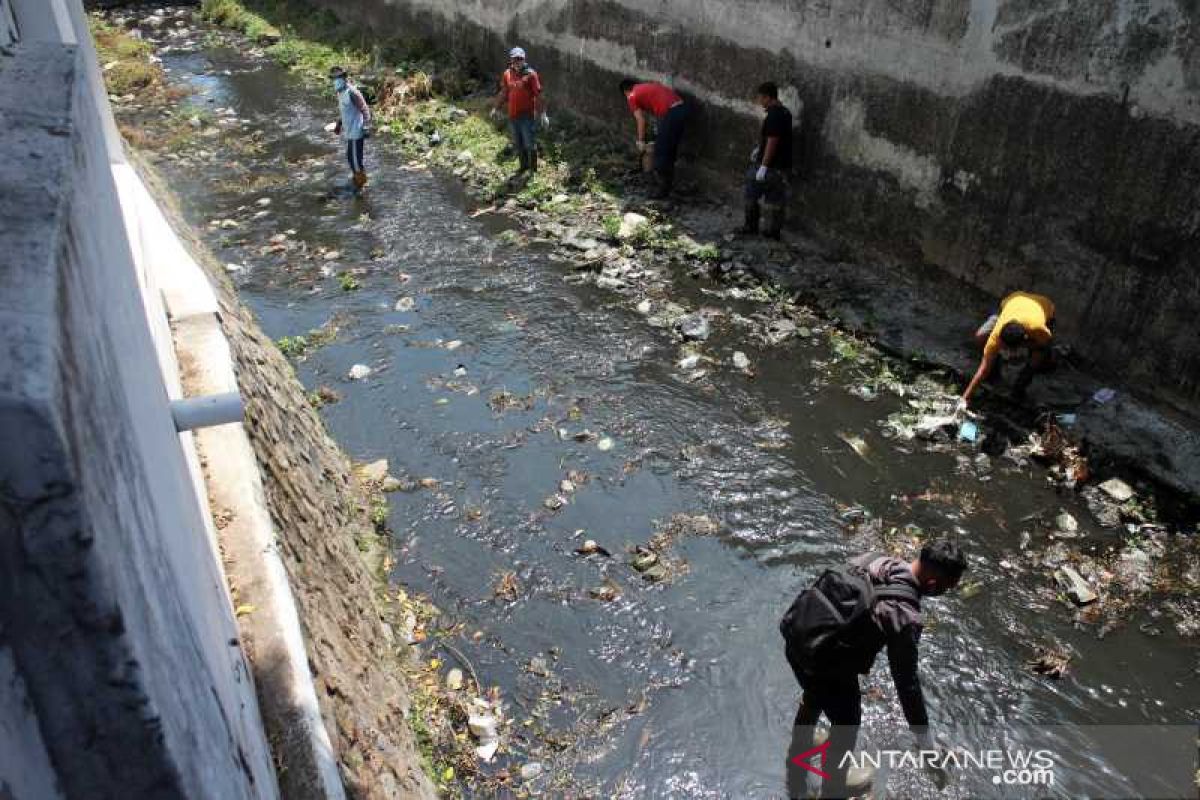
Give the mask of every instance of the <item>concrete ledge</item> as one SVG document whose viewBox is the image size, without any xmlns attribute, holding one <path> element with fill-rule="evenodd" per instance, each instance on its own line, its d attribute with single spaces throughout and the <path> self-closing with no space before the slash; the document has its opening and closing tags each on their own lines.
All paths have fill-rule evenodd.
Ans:
<svg viewBox="0 0 1200 800">
<path fill-rule="evenodd" d="M 341 800 L 345 797 L 335 754 L 322 718 L 310 670 L 299 617 L 267 505 L 255 453 L 242 425 L 226 425 L 198 430 L 192 435 L 202 463 L 210 508 L 224 519 L 219 536 L 227 578 L 240 608 L 239 625 L 243 646 L 250 660 L 258 690 L 260 708 L 276 759 L 285 766 L 280 779 L 285 797 Z M 146 253 L 146 262 L 161 289 L 172 320 L 172 332 L 181 369 L 182 388 L 187 396 L 235 392 L 239 389 L 229 345 L 220 327 L 216 298 L 205 275 L 180 242 L 136 173 L 129 167 L 122 179 L 126 195 L 138 210 L 137 226 L 143 245 L 153 248 Z"/>
</svg>

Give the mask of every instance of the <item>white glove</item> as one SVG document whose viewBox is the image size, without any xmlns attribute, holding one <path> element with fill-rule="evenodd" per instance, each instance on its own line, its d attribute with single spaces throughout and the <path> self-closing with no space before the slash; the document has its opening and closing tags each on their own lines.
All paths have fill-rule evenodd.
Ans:
<svg viewBox="0 0 1200 800">
<path fill-rule="evenodd" d="M 768 171 L 768 167 L 760 165 L 756 173 L 756 182 L 764 182 L 766 179 Z"/>
<path fill-rule="evenodd" d="M 966 399 L 960 397 L 955 404 L 954 413 L 955 416 L 963 416 L 967 411 L 968 407 L 968 403 Z"/>
<path fill-rule="evenodd" d="M 549 129 L 550 125 L 550 120 L 547 114 L 543 112 L 540 117 L 540 124 L 543 129 Z"/>
<path fill-rule="evenodd" d="M 639 153 L 644 153 L 647 146 L 645 142 L 638 140 L 634 142 Z"/>
<path fill-rule="evenodd" d="M 758 163 L 759 159 L 760 148 L 756 146 L 752 151 L 750 155 L 750 163 L 754 164 Z"/>
<path fill-rule="evenodd" d="M 498 107 L 493 106 L 490 110 L 489 115 L 490 119 L 494 120 L 498 117 L 499 111 Z"/>
</svg>

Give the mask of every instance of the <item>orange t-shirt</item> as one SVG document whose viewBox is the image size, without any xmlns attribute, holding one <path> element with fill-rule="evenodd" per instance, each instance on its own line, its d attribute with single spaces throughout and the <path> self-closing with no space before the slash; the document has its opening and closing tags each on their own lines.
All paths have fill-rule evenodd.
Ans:
<svg viewBox="0 0 1200 800">
<path fill-rule="evenodd" d="M 507 90 L 508 114 L 510 119 L 533 115 L 535 111 L 535 100 L 542 90 L 538 74 L 531 68 L 527 68 L 520 75 L 510 68 L 503 73 L 501 81 L 503 88 Z"/>
<path fill-rule="evenodd" d="M 1009 322 L 1017 322 L 1024 327 L 1032 344 L 1039 347 L 1046 347 L 1053 337 L 1048 324 L 1055 316 L 1055 308 L 1053 302 L 1045 296 L 1022 292 L 1014 292 L 1003 299 L 999 315 L 985 345 L 984 354 L 993 354 L 1001 349 L 1001 331 Z"/>
</svg>

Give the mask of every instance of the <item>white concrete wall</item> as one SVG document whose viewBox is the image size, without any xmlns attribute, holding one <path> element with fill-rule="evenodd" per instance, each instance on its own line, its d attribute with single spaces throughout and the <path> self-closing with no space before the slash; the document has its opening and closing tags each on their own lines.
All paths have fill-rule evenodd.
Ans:
<svg viewBox="0 0 1200 800">
<path fill-rule="evenodd" d="M 225 581 L 199 463 L 190 435 L 175 432 L 169 402 L 180 395 L 180 379 L 157 270 L 176 268 L 181 262 L 157 257 L 164 237 L 174 237 L 161 216 L 148 218 L 136 201 L 146 191 L 123 158 L 79 0 L 12 0 L 19 41 L 0 56 L 0 115 L 7 131 L 0 143 L 0 438 L 0 743 L 0 796 L 267 798 L 278 797 L 275 773 Z"/>
</svg>

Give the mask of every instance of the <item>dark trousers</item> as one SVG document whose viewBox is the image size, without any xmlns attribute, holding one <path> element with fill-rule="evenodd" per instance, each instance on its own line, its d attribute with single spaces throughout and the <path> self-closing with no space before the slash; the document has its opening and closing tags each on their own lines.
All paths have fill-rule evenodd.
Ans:
<svg viewBox="0 0 1200 800">
<path fill-rule="evenodd" d="M 688 112 L 686 103 L 682 103 L 670 109 L 666 115 L 659 120 L 654 145 L 654 169 L 662 179 L 669 181 L 673 178 L 675 164 L 684 133 Z"/>
<path fill-rule="evenodd" d="M 806 797 L 807 776 L 813 774 L 791 762 L 798 755 L 812 749 L 815 727 L 823 713 L 831 725 L 829 743 L 823 769 L 820 763 L 820 755 L 814 755 L 811 760 L 812 765 L 830 776 L 821 782 L 821 800 L 841 799 L 847 796 L 846 781 L 849 764 L 841 766 L 845 755 L 855 748 L 862 715 L 861 698 L 857 675 L 834 678 L 820 678 L 808 675 L 796 664 L 789 654 L 789 660 L 803 691 L 799 708 L 796 715 L 788 755 L 787 780 L 790 798 Z"/>
<path fill-rule="evenodd" d="M 351 171 L 356 173 L 364 171 L 364 138 L 348 139 L 346 145 L 346 155 Z"/>
<path fill-rule="evenodd" d="M 757 180 L 758 165 L 754 165 L 747 170 L 744 187 L 744 196 L 747 207 L 755 206 L 761 200 L 764 205 L 780 207 L 786 205 L 788 190 L 788 182 L 786 173 L 773 169 L 768 169 L 765 180 L 761 182 Z"/>
</svg>

